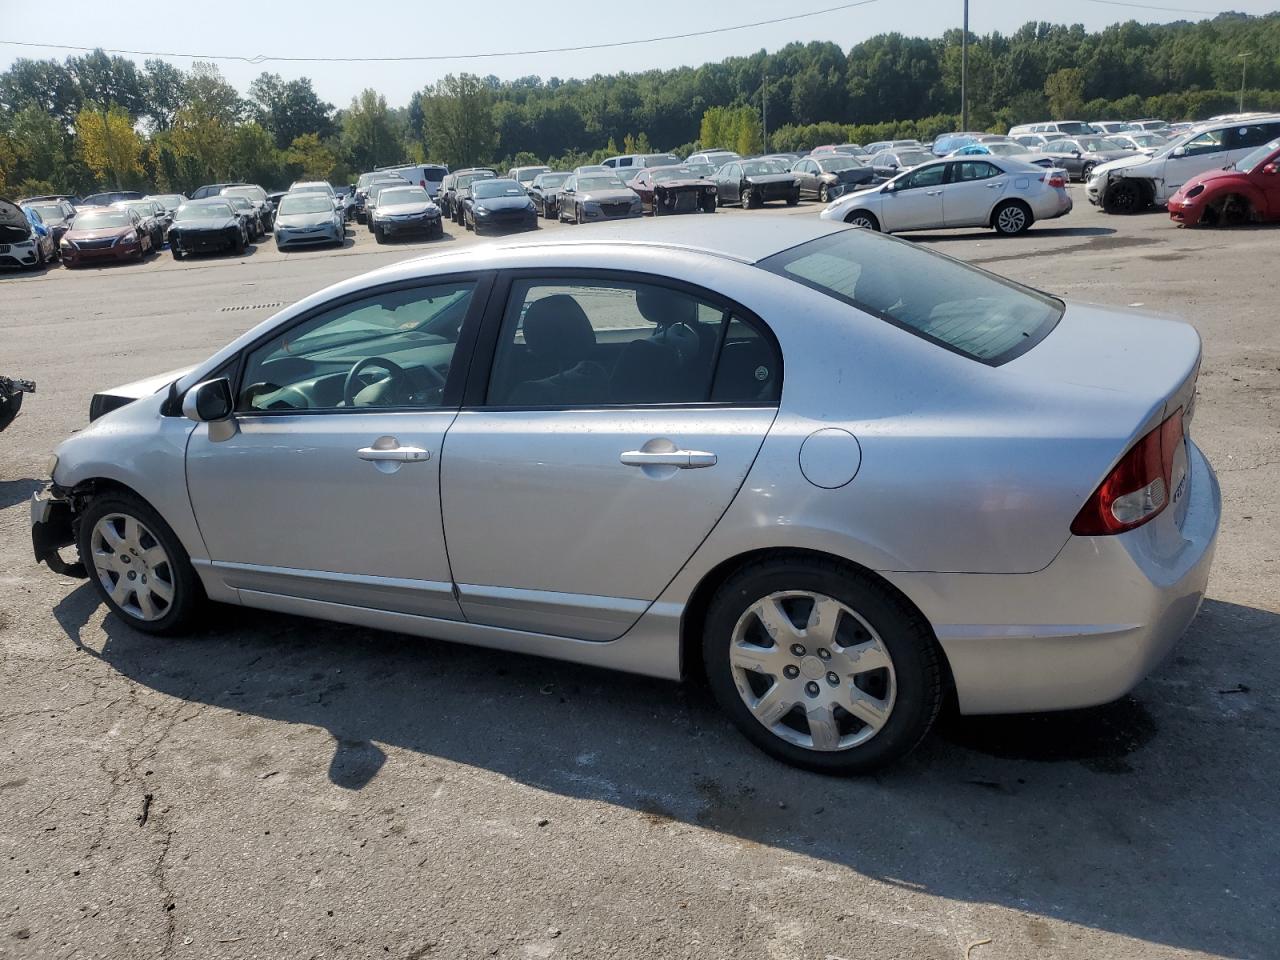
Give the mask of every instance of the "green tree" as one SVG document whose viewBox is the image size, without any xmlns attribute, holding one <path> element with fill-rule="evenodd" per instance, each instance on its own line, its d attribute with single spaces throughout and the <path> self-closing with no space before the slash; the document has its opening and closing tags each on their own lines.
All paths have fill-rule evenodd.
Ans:
<svg viewBox="0 0 1280 960">
<path fill-rule="evenodd" d="M 1078 116 L 1082 113 L 1085 72 L 1082 68 L 1065 68 L 1056 71 L 1046 79 L 1044 89 L 1049 111 L 1052 116 L 1065 118 Z"/>
<path fill-rule="evenodd" d="M 286 148 L 298 137 L 312 132 L 322 140 L 334 134 L 333 105 L 320 100 L 308 77 L 284 82 L 279 75 L 264 72 L 249 86 L 249 103 L 257 122 L 271 133 L 278 148 Z"/>
<path fill-rule="evenodd" d="M 112 104 L 103 111 L 89 106 L 81 110 L 76 119 L 77 148 L 85 164 L 102 183 L 114 188 L 131 187 L 140 183 L 143 171 L 141 166 L 142 142 L 135 130 L 129 114 L 119 104 Z"/>
<path fill-rule="evenodd" d="M 333 176 L 338 159 L 335 153 L 326 146 L 315 133 L 301 134 L 294 140 L 284 154 L 285 163 L 289 166 L 295 179 L 322 180 L 330 180 Z"/>
<path fill-rule="evenodd" d="M 384 96 L 371 89 L 364 89 L 341 116 L 341 144 L 352 166 L 360 170 L 371 170 L 379 165 L 399 162 L 403 150 L 402 135 L 389 110 Z"/>
<path fill-rule="evenodd" d="M 491 161 L 497 141 L 494 125 L 493 92 L 490 85 L 474 75 L 464 73 L 460 75 L 448 75 L 422 94 L 422 109 L 430 156 L 456 167 L 472 166 Z"/>
<path fill-rule="evenodd" d="M 13 154 L 14 181 L 33 177 L 66 183 L 69 155 L 69 139 L 66 131 L 55 117 L 34 102 L 30 102 L 13 116 L 10 131 Z"/>
</svg>

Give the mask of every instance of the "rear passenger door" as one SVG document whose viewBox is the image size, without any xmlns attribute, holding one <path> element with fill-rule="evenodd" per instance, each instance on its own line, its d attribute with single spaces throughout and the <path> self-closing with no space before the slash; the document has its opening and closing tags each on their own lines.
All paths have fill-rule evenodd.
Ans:
<svg viewBox="0 0 1280 960">
<path fill-rule="evenodd" d="M 1004 192 L 1008 179 L 1006 174 L 990 162 L 975 157 L 971 159 L 951 162 L 948 181 L 943 190 L 943 214 L 945 225 L 949 227 L 979 226 L 989 224 L 991 212 L 996 201 Z"/>
<path fill-rule="evenodd" d="M 758 320 L 714 293 L 646 275 L 575 271 L 513 273 L 503 295 L 495 295 L 460 414 L 448 432 L 442 463 L 442 506 L 451 565 L 464 614 L 471 622 L 593 641 L 611 641 L 626 632 L 709 534 L 740 488 L 775 417 L 781 386 L 781 358 L 772 335 Z"/>
</svg>

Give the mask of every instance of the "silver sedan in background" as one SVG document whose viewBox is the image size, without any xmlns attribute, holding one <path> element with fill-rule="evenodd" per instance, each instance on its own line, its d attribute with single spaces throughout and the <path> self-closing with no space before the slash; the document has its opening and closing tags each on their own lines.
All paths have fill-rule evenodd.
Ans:
<svg viewBox="0 0 1280 960">
<path fill-rule="evenodd" d="M 339 283 L 288 307 L 194 367 L 98 394 L 91 409 L 99 418 L 57 448 L 50 484 L 31 501 L 35 554 L 59 571 L 87 576 L 113 616 L 136 630 L 170 634 L 195 627 L 206 599 L 489 647 L 496 667 L 510 650 L 674 679 L 701 670 L 728 716 L 753 743 L 786 762 L 831 774 L 870 771 L 902 756 L 923 738 L 949 696 L 965 714 L 1087 707 L 1122 696 L 1167 653 L 1196 613 L 1209 575 L 1221 504 L 1214 472 L 1190 437 L 1201 340 L 1186 324 L 1063 301 L 891 237 L 805 217 L 762 222 L 679 217 L 582 231 L 559 243 L 508 241 L 408 261 Z M 58 552 L 76 543 L 80 566 Z"/>
<path fill-rule="evenodd" d="M 330 198 L 319 192 L 287 193 L 281 200 L 275 214 L 274 230 L 277 249 L 283 249 L 289 246 L 333 244 L 341 246 L 345 240 L 345 219 L 342 211 L 335 208 Z"/>
</svg>

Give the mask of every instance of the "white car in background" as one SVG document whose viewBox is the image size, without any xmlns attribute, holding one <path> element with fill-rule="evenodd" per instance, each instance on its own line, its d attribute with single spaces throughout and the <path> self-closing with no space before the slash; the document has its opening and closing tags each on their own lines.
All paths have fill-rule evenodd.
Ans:
<svg viewBox="0 0 1280 960">
<path fill-rule="evenodd" d="M 1036 221 L 1065 216 L 1073 207 L 1062 171 L 1045 169 L 1019 159 L 992 155 L 947 158 L 918 166 L 877 187 L 845 195 L 823 209 L 820 217 L 889 233 L 911 230 L 987 226 L 1006 236 L 1022 233 Z"/>
</svg>

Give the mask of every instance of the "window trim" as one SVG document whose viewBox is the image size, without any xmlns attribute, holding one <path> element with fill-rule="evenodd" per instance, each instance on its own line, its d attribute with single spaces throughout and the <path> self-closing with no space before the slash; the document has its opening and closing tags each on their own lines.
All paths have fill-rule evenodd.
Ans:
<svg viewBox="0 0 1280 960">
<path fill-rule="evenodd" d="M 542 412 L 605 410 L 613 411 L 632 410 L 778 408 L 785 383 L 785 359 L 779 341 L 771 328 L 757 313 L 716 291 L 681 280 L 637 271 L 602 268 L 517 268 L 498 271 L 489 294 L 487 307 L 476 338 L 460 409 L 469 412 L 537 411 Z M 541 405 L 488 404 L 487 398 L 506 312 L 515 283 L 525 279 L 548 283 L 582 281 L 608 281 L 616 283 L 641 283 L 686 293 L 728 313 L 731 319 L 722 323 L 709 390 L 713 389 L 719 366 L 720 354 L 729 324 L 735 317 L 748 324 L 769 343 L 778 361 L 778 399 L 771 401 L 694 401 L 677 403 Z"/>
<path fill-rule="evenodd" d="M 439 407 L 409 405 L 339 408 L 310 408 L 267 410 L 233 410 L 233 418 L 335 415 L 367 415 L 371 413 L 388 413 L 457 411 L 475 353 L 475 345 L 481 322 L 494 286 L 494 271 L 467 271 L 427 277 L 419 277 L 372 286 L 337 297 L 317 306 L 266 332 L 241 348 L 229 362 L 233 401 L 238 405 L 244 379 L 248 355 L 263 345 L 326 312 L 377 294 L 451 283 L 474 282 L 475 289 L 455 347 L 454 355 Z"/>
</svg>

